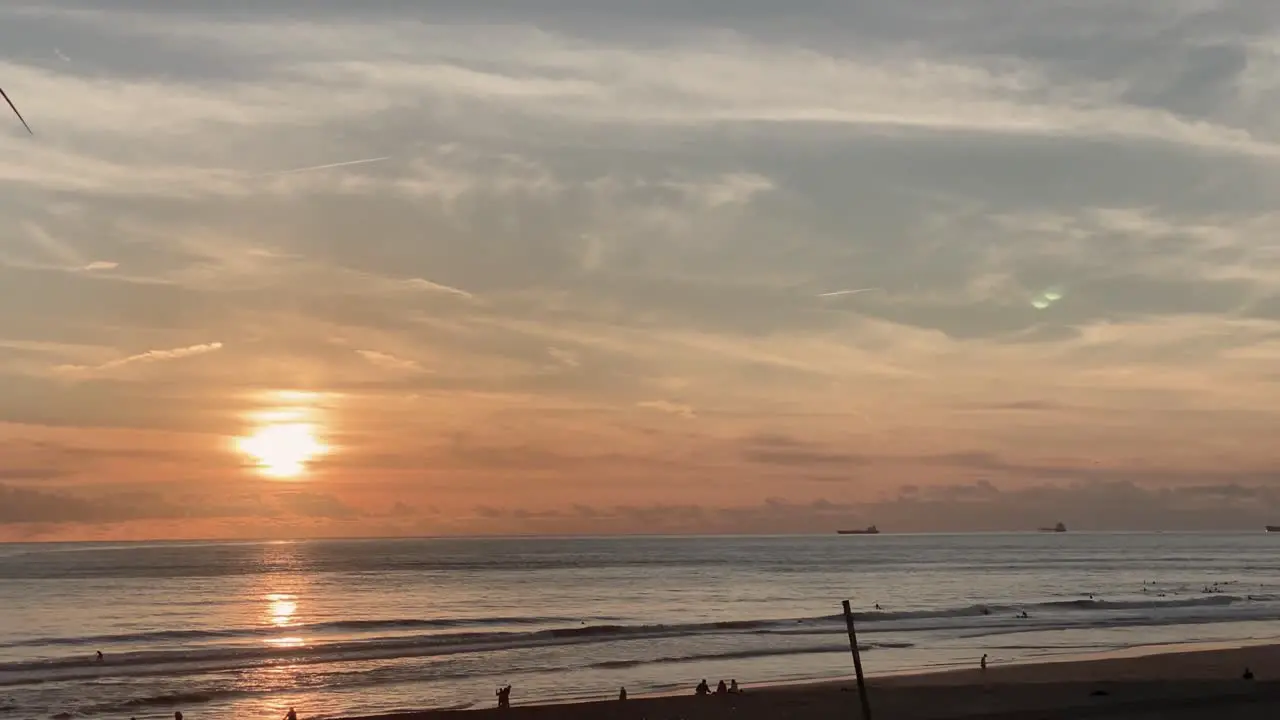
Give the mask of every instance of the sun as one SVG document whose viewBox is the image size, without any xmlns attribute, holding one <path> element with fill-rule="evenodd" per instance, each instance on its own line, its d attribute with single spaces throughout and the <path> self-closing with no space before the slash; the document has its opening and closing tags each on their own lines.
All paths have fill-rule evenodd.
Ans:
<svg viewBox="0 0 1280 720">
<path fill-rule="evenodd" d="M 260 472 L 270 477 L 285 478 L 297 477 L 305 472 L 307 464 L 313 458 L 326 452 L 328 448 L 317 440 L 313 426 L 307 423 L 282 423 L 263 426 L 249 436 L 238 438 L 236 442 L 238 450 L 254 459 Z"/>
</svg>

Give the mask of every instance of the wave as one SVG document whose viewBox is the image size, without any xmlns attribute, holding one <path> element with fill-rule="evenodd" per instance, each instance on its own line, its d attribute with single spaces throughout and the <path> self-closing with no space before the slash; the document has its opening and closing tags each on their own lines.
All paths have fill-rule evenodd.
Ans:
<svg viewBox="0 0 1280 720">
<path fill-rule="evenodd" d="M 987 616 L 1002 613 L 1051 609 L 1066 610 L 1150 610 L 1181 608 L 1224 606 L 1242 602 L 1244 598 L 1231 595 L 1216 594 L 1204 597 L 1186 598 L 1171 600 L 1152 600 L 1110 601 L 1085 598 L 1074 600 L 1024 604 L 975 604 L 962 607 L 913 611 L 875 611 L 855 613 L 855 619 L 861 622 L 876 621 Z M 842 616 L 829 616 L 833 618 L 842 618 Z"/>
<path fill-rule="evenodd" d="M 588 665 L 589 668 L 608 669 L 620 669 L 645 665 L 686 663 L 713 660 L 747 659 L 833 652 L 848 653 L 848 643 L 841 641 L 816 645 L 748 649 L 666 656 L 663 657 L 599 662 Z M 888 642 L 884 643 L 859 643 L 859 651 L 868 652 L 881 649 L 903 649 L 915 647 L 915 643 L 905 642 Z"/>
<path fill-rule="evenodd" d="M 365 633 L 383 630 L 441 630 L 493 626 L 529 626 L 571 622 L 578 622 L 580 618 L 552 617 L 486 617 L 480 618 L 392 619 L 380 620 L 348 620 L 292 625 L 284 628 L 274 626 L 246 628 L 186 630 L 166 630 L 136 633 L 91 636 L 79 638 L 57 637 L 45 637 L 0 644 L 0 648 L 32 646 L 79 646 L 96 648 L 105 645 L 214 640 L 244 638 L 277 637 L 283 628 L 293 634 L 338 633 Z M 612 618 L 592 618 L 606 621 Z"/>
<path fill-rule="evenodd" d="M 570 622 L 566 617 L 506 617 L 368 620 L 346 620 L 283 628 L 256 628 L 219 631 L 168 631 L 64 641 L 60 644 L 78 646 L 110 642 L 159 643 L 162 647 L 108 654 L 106 663 L 96 663 L 88 654 L 0 664 L 0 686 L 31 683 L 40 679 L 85 679 L 120 674 L 157 675 L 236 670 L 280 663 L 307 664 L 438 656 L 531 648 L 718 635 L 821 635 L 844 632 L 842 614 L 794 618 L 749 619 L 681 624 L 628 624 L 616 622 L 555 627 L 536 626 Z M 1276 618 L 1275 605 L 1217 593 L 1208 597 L 1114 601 L 1084 599 L 1023 605 L 979 604 L 924 610 L 863 612 L 856 615 L 860 631 L 868 634 L 944 630 L 989 634 L 1071 627 L 1194 623 Z M 372 636 L 325 638 L 324 632 L 373 632 Z M 212 640 L 255 638 L 255 643 L 217 644 Z M 298 640 L 285 644 L 269 644 L 286 634 Z M 868 642 L 868 649 L 894 647 L 894 643 Z M 1244 610 L 1222 613 L 1222 609 L 1245 604 Z M 175 648 L 162 645 L 174 641 L 188 644 Z M 1031 621 L 1015 616 L 1025 610 Z"/>
</svg>

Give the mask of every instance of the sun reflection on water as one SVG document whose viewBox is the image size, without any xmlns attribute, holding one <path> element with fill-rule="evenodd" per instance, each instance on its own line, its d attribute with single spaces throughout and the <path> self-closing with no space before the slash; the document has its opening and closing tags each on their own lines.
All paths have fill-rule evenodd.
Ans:
<svg viewBox="0 0 1280 720">
<path fill-rule="evenodd" d="M 297 596 L 289 593 L 268 593 L 263 597 L 267 604 L 265 613 L 267 624 L 280 629 L 292 628 L 299 624 L 296 615 L 299 605 Z M 268 638 L 263 641 L 268 645 L 279 648 L 291 648 L 304 646 L 306 642 L 304 638 L 296 635 Z"/>
<path fill-rule="evenodd" d="M 291 595 L 274 593 L 266 596 L 269 603 L 269 619 L 271 623 L 279 627 L 286 627 L 294 624 L 293 616 L 297 609 L 296 599 Z"/>
<path fill-rule="evenodd" d="M 304 638 L 293 636 L 287 636 L 289 637 L 271 638 L 264 641 L 272 647 L 285 648 L 289 648 L 302 647 L 306 644 Z"/>
</svg>

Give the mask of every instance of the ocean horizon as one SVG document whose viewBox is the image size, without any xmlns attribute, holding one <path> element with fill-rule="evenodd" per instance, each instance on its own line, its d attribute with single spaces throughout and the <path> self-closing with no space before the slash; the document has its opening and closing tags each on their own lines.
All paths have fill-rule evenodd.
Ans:
<svg viewBox="0 0 1280 720">
<path fill-rule="evenodd" d="M 624 685 L 633 696 L 689 691 L 698 680 L 736 679 L 745 686 L 843 677 L 852 672 L 840 601 L 852 600 L 867 670 L 871 675 L 972 666 L 984 652 L 998 665 L 1177 644 L 1252 642 L 1274 638 L 1280 613 L 1280 561 L 1266 532 L 1068 532 L 765 536 L 660 536 L 27 543 L 0 547 L 0 717 L 171 717 L 175 710 L 217 720 L 278 715 L 291 705 L 309 717 L 337 717 L 415 709 L 488 707 L 496 686 L 512 682 L 515 703 L 605 699 Z"/>
</svg>

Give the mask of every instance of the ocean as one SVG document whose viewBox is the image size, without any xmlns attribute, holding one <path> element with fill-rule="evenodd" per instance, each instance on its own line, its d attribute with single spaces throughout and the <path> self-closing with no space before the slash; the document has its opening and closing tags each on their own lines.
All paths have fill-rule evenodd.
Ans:
<svg viewBox="0 0 1280 720">
<path fill-rule="evenodd" d="M 973 666 L 984 652 L 997 664 L 1170 644 L 1259 640 L 1280 635 L 1280 536 L 1273 534 L 1069 534 L 918 535 L 676 538 L 400 540 L 201 543 L 0 545 L 0 718 L 103 717 L 161 718 L 181 709 L 189 719 L 278 718 L 292 705 L 305 717 L 336 717 L 411 709 L 490 707 L 498 684 L 513 683 L 513 703 L 610 698 L 624 685 L 631 695 L 690 691 L 699 680 L 737 679 L 747 688 L 754 684 L 848 676 L 852 665 L 840 607 L 851 599 L 868 674 Z"/>
</svg>

